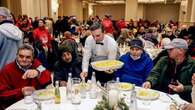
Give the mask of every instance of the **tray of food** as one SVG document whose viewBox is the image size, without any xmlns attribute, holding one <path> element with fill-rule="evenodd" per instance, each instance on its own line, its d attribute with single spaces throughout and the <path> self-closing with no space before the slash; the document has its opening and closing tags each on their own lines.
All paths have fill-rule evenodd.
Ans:
<svg viewBox="0 0 195 110">
<path fill-rule="evenodd" d="M 122 82 L 118 84 L 118 88 L 119 90 L 128 91 L 133 89 L 133 85 L 129 83 Z"/>
<path fill-rule="evenodd" d="M 50 100 L 54 99 L 55 95 L 54 93 L 54 89 L 45 89 L 41 90 L 38 90 L 33 93 L 33 96 L 34 100 L 42 101 L 46 100 Z"/>
<path fill-rule="evenodd" d="M 158 99 L 160 95 L 159 92 L 154 90 L 141 88 L 141 89 L 138 90 L 136 96 L 138 99 L 145 100 L 157 100 Z"/>
<path fill-rule="evenodd" d="M 120 61 L 116 60 L 102 60 L 100 61 L 96 61 L 91 63 L 93 69 L 100 71 L 105 71 L 118 69 L 122 67 L 124 63 Z"/>
</svg>

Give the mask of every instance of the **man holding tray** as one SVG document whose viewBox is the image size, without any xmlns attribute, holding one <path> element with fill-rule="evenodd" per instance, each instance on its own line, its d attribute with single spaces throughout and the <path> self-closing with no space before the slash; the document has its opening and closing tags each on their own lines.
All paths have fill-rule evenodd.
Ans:
<svg viewBox="0 0 195 110">
<path fill-rule="evenodd" d="M 90 27 L 91 35 L 87 37 L 85 44 L 83 57 L 82 66 L 82 71 L 80 75 L 82 79 L 88 76 L 88 79 L 91 75 L 91 72 L 94 71 L 96 72 L 96 77 L 97 81 L 99 81 L 104 84 L 105 83 L 108 81 L 113 79 L 113 74 L 108 74 L 108 72 L 93 70 L 92 69 L 90 65 L 89 66 L 90 62 L 91 62 L 103 60 L 108 60 L 117 59 L 115 58 L 119 57 L 118 50 L 118 46 L 116 42 L 112 37 L 105 34 L 104 33 L 104 29 L 103 29 L 101 24 L 97 23 L 95 23 Z"/>
</svg>

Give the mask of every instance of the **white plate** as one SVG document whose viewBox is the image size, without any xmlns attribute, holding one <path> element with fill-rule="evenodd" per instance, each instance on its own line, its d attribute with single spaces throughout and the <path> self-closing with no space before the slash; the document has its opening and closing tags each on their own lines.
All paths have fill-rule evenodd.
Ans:
<svg viewBox="0 0 195 110">
<path fill-rule="evenodd" d="M 122 67 L 124 63 L 120 61 L 116 60 L 102 60 L 100 61 L 96 61 L 91 63 L 93 69 L 100 71 L 104 71 L 118 69 Z"/>
<path fill-rule="evenodd" d="M 133 86 L 133 85 L 129 83 L 122 82 L 118 84 L 118 89 L 120 90 L 127 91 L 132 90 Z"/>
<path fill-rule="evenodd" d="M 141 89 L 138 90 L 136 96 L 138 99 L 145 100 L 154 100 L 158 99 L 160 95 L 159 92 L 154 90 L 141 88 Z"/>
<path fill-rule="evenodd" d="M 54 99 L 55 95 L 54 94 L 54 89 L 46 89 L 42 90 L 38 90 L 33 93 L 33 98 L 36 100 L 41 101 Z"/>
</svg>

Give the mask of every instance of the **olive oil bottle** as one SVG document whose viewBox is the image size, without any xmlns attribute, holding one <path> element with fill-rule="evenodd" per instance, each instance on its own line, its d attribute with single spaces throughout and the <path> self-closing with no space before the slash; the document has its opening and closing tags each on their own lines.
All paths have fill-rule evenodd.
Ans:
<svg viewBox="0 0 195 110">
<path fill-rule="evenodd" d="M 56 81 L 55 84 L 55 104 L 60 104 L 61 103 L 61 99 L 59 87 L 59 81 Z"/>
</svg>

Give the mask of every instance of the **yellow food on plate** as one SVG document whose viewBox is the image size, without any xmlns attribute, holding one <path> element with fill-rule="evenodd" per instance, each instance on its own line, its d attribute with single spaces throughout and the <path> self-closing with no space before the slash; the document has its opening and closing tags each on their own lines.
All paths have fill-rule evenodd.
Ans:
<svg viewBox="0 0 195 110">
<path fill-rule="evenodd" d="M 160 94 L 156 91 L 149 89 L 139 89 L 137 92 L 136 97 L 137 95 L 137 98 L 145 100 L 155 100 L 159 98 Z"/>
<path fill-rule="evenodd" d="M 132 90 L 133 86 L 132 84 L 128 83 L 119 83 L 118 88 L 120 90 Z"/>
<path fill-rule="evenodd" d="M 34 92 L 34 99 L 39 100 L 48 100 L 54 98 L 54 90 L 52 89 L 46 89 L 44 90 L 39 90 Z"/>
<path fill-rule="evenodd" d="M 116 60 L 104 60 L 100 61 L 92 62 L 91 64 L 93 68 L 100 71 L 104 71 L 109 70 L 121 68 L 123 66 L 123 62 Z"/>
</svg>

